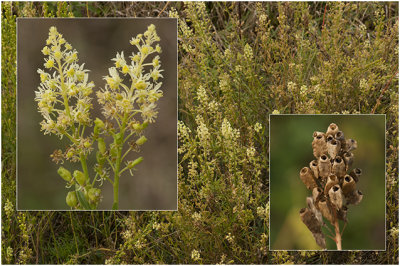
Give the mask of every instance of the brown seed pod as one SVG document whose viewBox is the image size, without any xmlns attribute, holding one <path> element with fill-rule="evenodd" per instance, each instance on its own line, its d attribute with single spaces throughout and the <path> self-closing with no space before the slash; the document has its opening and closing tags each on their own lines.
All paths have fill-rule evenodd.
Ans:
<svg viewBox="0 0 400 266">
<path fill-rule="evenodd" d="M 335 158 L 338 154 L 341 148 L 341 146 L 340 142 L 334 139 L 330 140 L 332 141 L 327 142 L 327 150 L 330 157 L 331 158 Z"/>
<path fill-rule="evenodd" d="M 319 210 L 320 210 L 323 216 L 324 217 L 331 223 L 335 222 L 334 221 L 334 219 L 333 215 L 330 210 L 327 203 L 326 199 L 321 199 L 318 203 Z"/>
<path fill-rule="evenodd" d="M 318 179 L 319 178 L 318 165 L 318 161 L 316 160 L 314 160 L 310 162 L 309 166 L 312 171 L 314 175 L 314 177 Z"/>
<path fill-rule="evenodd" d="M 349 174 L 355 181 L 356 182 L 360 181 L 359 180 L 360 175 L 361 177 L 362 171 L 360 168 L 356 168 L 352 170 Z"/>
<path fill-rule="evenodd" d="M 324 192 L 327 196 L 328 194 L 328 193 L 331 187 L 333 187 L 335 185 L 339 184 L 339 180 L 336 175 L 332 174 L 331 174 L 327 180 L 324 190 Z"/>
<path fill-rule="evenodd" d="M 352 166 L 350 165 L 352 165 L 354 156 L 353 153 L 349 152 L 345 152 L 343 155 L 343 159 L 344 159 L 346 165 L 346 169 L 350 169 L 348 168 Z"/>
<path fill-rule="evenodd" d="M 336 207 L 336 211 L 337 210 L 341 209 L 343 205 L 343 201 L 344 197 L 342 191 L 342 190 L 339 185 L 334 185 L 329 191 L 329 197 L 332 204 L 332 205 Z"/>
<path fill-rule="evenodd" d="M 340 142 L 341 149 L 345 149 L 346 145 L 346 142 L 344 134 L 342 131 L 338 131 L 337 133 L 336 131 L 335 138 L 336 140 Z"/>
<path fill-rule="evenodd" d="M 357 141 L 352 139 L 347 139 L 346 142 L 345 148 L 344 150 L 348 152 L 352 151 L 353 150 L 357 149 Z"/>
<path fill-rule="evenodd" d="M 356 188 L 356 183 L 354 179 L 349 175 L 345 175 L 344 179 L 343 180 L 342 189 L 345 196 L 347 196 L 353 193 L 355 193 L 354 192 Z"/>
<path fill-rule="evenodd" d="M 317 219 L 309 208 L 302 208 L 300 211 L 300 216 L 302 221 L 312 233 L 314 238 L 315 238 L 317 244 L 321 247 L 325 249 L 326 247 L 326 243 L 324 235 L 322 232 L 321 227 Z"/>
<path fill-rule="evenodd" d="M 339 178 L 343 177 L 346 173 L 346 166 L 343 159 L 339 156 L 336 156 L 333 163 L 332 169 L 332 173 L 333 173 Z"/>
<path fill-rule="evenodd" d="M 319 158 L 318 162 L 319 176 L 323 178 L 327 178 L 329 175 L 331 171 L 331 164 L 329 160 L 327 155 L 325 154 L 324 154 L 320 157 Z"/>
<path fill-rule="evenodd" d="M 310 168 L 306 167 L 303 167 L 300 172 L 300 178 L 303 182 L 306 185 L 307 189 L 312 189 L 315 187 L 317 187 L 317 185 L 313 177 L 313 174 Z"/>
<path fill-rule="evenodd" d="M 326 141 L 325 135 L 323 132 L 319 132 L 315 131 L 313 134 L 313 138 L 314 138 L 312 142 L 313 153 L 316 158 L 327 152 Z"/>
<path fill-rule="evenodd" d="M 309 208 L 317 219 L 319 223 L 320 227 L 323 223 L 322 215 L 321 213 L 316 207 L 314 203 L 314 201 L 312 197 L 307 197 L 306 200 L 308 208 Z"/>
<path fill-rule="evenodd" d="M 363 197 L 363 193 L 359 190 L 354 190 L 356 191 L 352 191 L 354 192 L 352 193 L 347 197 L 346 198 L 347 204 L 352 204 L 357 205 L 361 202 Z"/>
<path fill-rule="evenodd" d="M 317 187 L 313 188 L 312 192 L 312 196 L 313 200 L 315 203 L 318 202 L 323 195 L 323 191 L 320 187 Z"/>
<path fill-rule="evenodd" d="M 334 135 L 327 135 L 326 137 L 326 141 L 329 142 L 333 140 L 334 140 Z"/>
<path fill-rule="evenodd" d="M 335 135 L 339 130 L 338 126 L 334 123 L 331 123 L 328 128 L 326 134 L 327 135 L 331 135 L 335 136 Z"/>
</svg>

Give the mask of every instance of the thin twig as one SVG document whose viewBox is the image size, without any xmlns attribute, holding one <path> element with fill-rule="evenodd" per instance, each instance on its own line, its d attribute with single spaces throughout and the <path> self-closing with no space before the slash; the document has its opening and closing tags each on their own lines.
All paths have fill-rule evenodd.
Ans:
<svg viewBox="0 0 400 266">
<path fill-rule="evenodd" d="M 376 104 L 373 109 L 371 113 L 374 114 L 381 101 L 381 99 L 389 86 L 389 85 L 394 77 L 395 76 L 398 74 L 398 69 L 392 76 L 382 91 L 376 102 Z M 398 68 L 398 66 L 395 67 Z"/>
<path fill-rule="evenodd" d="M 321 30 L 324 26 L 325 21 L 325 17 L 327 9 L 327 3 L 325 6 L 323 17 L 323 22 L 321 28 Z"/>
<path fill-rule="evenodd" d="M 163 12 L 165 11 L 168 6 L 170 2 L 167 2 L 163 9 L 160 11 L 157 17 L 160 17 Z"/>
</svg>

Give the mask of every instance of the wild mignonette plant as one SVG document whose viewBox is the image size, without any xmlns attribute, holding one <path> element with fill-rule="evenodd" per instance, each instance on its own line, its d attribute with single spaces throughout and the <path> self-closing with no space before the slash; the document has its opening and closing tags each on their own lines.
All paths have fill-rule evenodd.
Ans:
<svg viewBox="0 0 400 266">
<path fill-rule="evenodd" d="M 39 69 L 41 82 L 35 97 L 44 120 L 40 123 L 45 134 L 55 134 L 61 139 L 65 136 L 71 141 L 65 151 L 58 149 L 51 156 L 54 162 L 63 164 L 64 160 L 74 162 L 80 161 L 82 170 L 71 171 L 61 166 L 58 170 L 58 174 L 67 182 L 66 188 L 74 188 L 66 195 L 66 202 L 72 209 L 96 209 L 101 199 L 101 187 L 105 179 L 113 185 L 113 210 L 118 209 L 119 195 L 119 180 L 122 173 L 129 170 L 131 174 L 134 167 L 144 160 L 142 156 L 134 160 L 127 160 L 127 155 L 132 151 L 140 152 L 140 147 L 148 140 L 143 133 L 148 124 L 154 122 L 158 112 L 156 103 L 164 95 L 160 89 L 162 84 L 158 79 L 161 78 L 160 59 L 159 55 L 152 55 L 161 53 L 161 46 L 155 43 L 160 41 L 154 25 L 150 25 L 143 34 L 139 34 L 129 42 L 139 50 L 130 56 L 130 63 L 125 60 L 124 52 L 118 53 L 114 59 L 115 66 L 109 68 L 109 74 L 103 78 L 106 82 L 105 87 L 96 93 L 97 99 L 102 107 L 102 113 L 106 119 L 96 118 L 92 120 L 90 113 L 93 107 L 91 103 L 94 83 L 89 81 L 87 70 L 82 65 L 78 65 L 78 53 L 62 36 L 54 26 L 50 28 L 49 37 L 42 52 L 47 57 L 44 64 L 45 70 Z M 97 142 L 95 173 L 92 177 L 87 166 L 87 158 L 95 148 Z M 93 132 L 86 132 L 94 123 Z M 107 138 L 113 138 L 108 146 Z M 129 85 L 125 84 L 127 79 Z"/>
<path fill-rule="evenodd" d="M 356 184 L 359 180 L 361 173 L 361 169 L 357 168 L 352 169 L 353 160 L 354 156 L 352 151 L 357 148 L 357 142 L 352 139 L 346 139 L 344 134 L 335 123 L 331 123 L 325 133 L 314 131 L 312 144 L 313 154 L 316 159 L 310 162 L 309 167 L 302 168 L 300 172 L 300 178 L 307 188 L 312 191 L 312 196 L 306 198 L 307 207 L 300 210 L 300 218 L 313 235 L 317 244 L 324 249 L 326 249 L 326 244 L 325 237 L 322 231 L 324 225 L 332 235 L 327 236 L 335 241 L 338 250 L 342 250 L 342 240 L 341 236 L 344 228 L 341 233 L 339 226 L 339 220 L 344 221 L 344 227 L 347 223 L 347 214 L 349 205 L 357 205 L 361 202 L 363 195 L 361 191 L 356 189 Z M 331 232 L 329 228 L 325 223 L 323 217 L 334 227 L 335 233 Z"/>
</svg>

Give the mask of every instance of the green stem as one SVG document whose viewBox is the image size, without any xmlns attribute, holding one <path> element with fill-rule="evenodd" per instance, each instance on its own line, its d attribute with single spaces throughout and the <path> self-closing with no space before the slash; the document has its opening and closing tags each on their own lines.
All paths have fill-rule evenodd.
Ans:
<svg viewBox="0 0 400 266">
<path fill-rule="evenodd" d="M 114 196 L 114 200 L 112 209 L 114 210 L 118 210 L 119 198 L 119 188 L 120 168 L 122 159 L 121 154 L 122 156 L 122 149 L 124 142 L 124 141 L 121 144 L 118 144 L 117 156 L 116 161 L 114 172 L 114 181 L 113 186 Z M 120 133 L 122 134 L 122 139 L 124 140 L 125 127 L 126 127 L 126 122 L 128 118 L 127 114 L 126 113 L 122 121 L 120 129 Z"/>
<path fill-rule="evenodd" d="M 80 155 L 80 159 L 82 167 L 83 170 L 87 181 L 88 179 L 89 181 L 89 175 L 86 161 L 86 157 L 81 153 Z"/>
</svg>

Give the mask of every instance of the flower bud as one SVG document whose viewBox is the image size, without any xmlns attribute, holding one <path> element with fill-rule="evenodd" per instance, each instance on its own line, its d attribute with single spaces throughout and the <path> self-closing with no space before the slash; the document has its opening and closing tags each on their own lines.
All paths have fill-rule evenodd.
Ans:
<svg viewBox="0 0 400 266">
<path fill-rule="evenodd" d="M 67 193 L 66 201 L 67 205 L 71 207 L 75 207 L 78 203 L 78 199 L 77 199 L 75 191 L 71 191 Z"/>
<path fill-rule="evenodd" d="M 130 169 L 131 169 L 143 161 L 143 157 L 140 157 L 134 160 L 135 161 L 130 161 L 127 166 L 129 170 Z"/>
<path fill-rule="evenodd" d="M 74 177 L 79 184 L 79 185 L 84 186 L 86 182 L 86 177 L 84 173 L 78 170 L 75 170 L 73 174 Z"/>
<path fill-rule="evenodd" d="M 92 143 L 91 145 L 90 141 L 85 141 L 84 143 L 84 147 L 87 148 L 91 147 Z"/>
<path fill-rule="evenodd" d="M 328 128 L 326 134 L 327 135 L 331 135 L 335 136 L 336 134 L 339 130 L 338 126 L 334 123 L 331 123 Z"/>
<path fill-rule="evenodd" d="M 103 121 L 98 118 L 96 118 L 94 122 L 96 127 L 100 129 L 104 129 L 105 126 Z"/>
<path fill-rule="evenodd" d="M 148 139 L 144 136 L 141 136 L 140 138 L 136 140 L 136 144 L 139 145 L 139 146 L 144 144 L 147 140 Z"/>
<path fill-rule="evenodd" d="M 310 168 L 306 167 L 303 167 L 300 172 L 300 178 L 303 182 L 306 185 L 307 189 L 312 189 L 315 187 L 317 187 L 317 185 L 314 179 L 313 174 Z"/>
<path fill-rule="evenodd" d="M 342 177 L 346 174 L 346 166 L 343 159 L 339 156 L 336 156 L 336 158 L 334 160 L 332 168 L 332 173 L 334 173 L 337 177 L 341 178 Z"/>
<path fill-rule="evenodd" d="M 98 149 L 101 154 L 105 154 L 106 150 L 106 146 L 105 142 L 103 138 L 98 138 Z"/>
<path fill-rule="evenodd" d="M 123 137 L 123 133 L 119 132 L 121 133 L 114 134 L 113 139 L 114 137 L 114 142 L 119 145 L 122 144 L 124 136 Z"/>
<path fill-rule="evenodd" d="M 324 154 L 320 157 L 319 158 L 318 162 L 319 176 L 323 178 L 327 178 L 329 175 L 331 171 L 331 164 L 329 160 L 327 155 L 325 154 Z"/>
<path fill-rule="evenodd" d="M 72 178 L 70 171 L 69 171 L 63 167 L 61 167 L 63 166 L 59 167 L 58 172 L 57 170 L 58 174 L 66 181 L 69 182 L 73 179 Z"/>
<path fill-rule="evenodd" d="M 100 189 L 96 188 L 90 188 L 88 191 L 88 197 L 91 202 L 97 202 L 100 197 L 101 191 Z"/>
<path fill-rule="evenodd" d="M 347 196 L 351 194 L 355 191 L 356 187 L 356 183 L 354 179 L 349 175 L 346 175 L 344 178 L 342 186 L 344 195 Z"/>
</svg>

